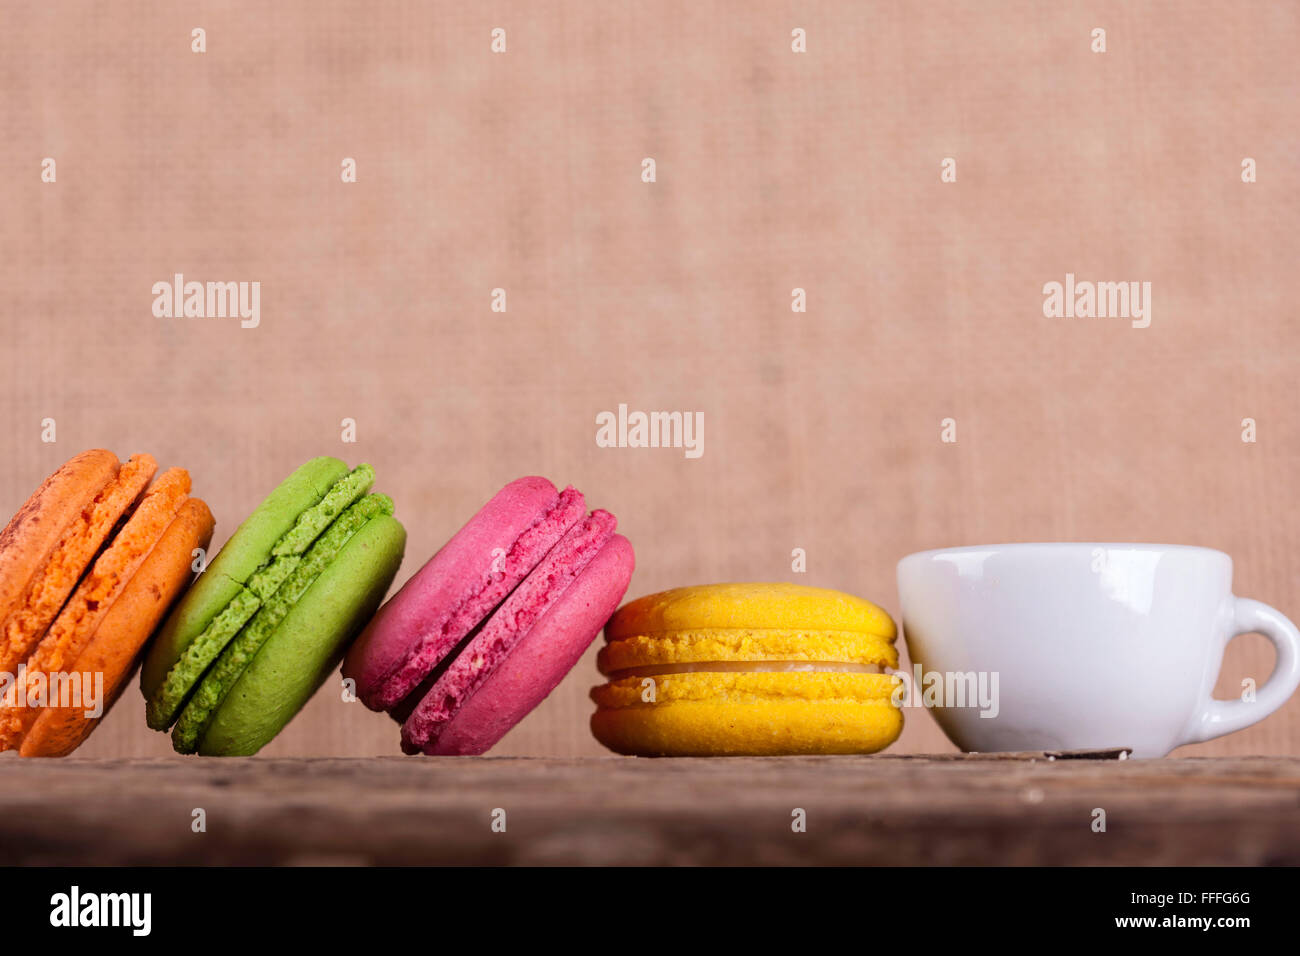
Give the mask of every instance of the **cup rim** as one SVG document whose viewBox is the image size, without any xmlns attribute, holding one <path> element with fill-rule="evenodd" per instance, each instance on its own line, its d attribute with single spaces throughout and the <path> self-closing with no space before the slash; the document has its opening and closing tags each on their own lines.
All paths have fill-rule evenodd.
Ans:
<svg viewBox="0 0 1300 956">
<path fill-rule="evenodd" d="M 955 554 L 985 551 L 1014 551 L 1032 549 L 1048 549 L 1061 550 L 1073 548 L 1133 549 L 1153 551 L 1196 551 L 1219 555 L 1231 562 L 1231 555 L 1219 549 L 1200 545 L 1168 544 L 1148 542 L 1055 541 L 1051 542 L 1010 542 L 991 544 L 968 545 L 930 549 L 910 553 L 898 560 L 900 568 L 904 562 L 944 554 Z"/>
</svg>

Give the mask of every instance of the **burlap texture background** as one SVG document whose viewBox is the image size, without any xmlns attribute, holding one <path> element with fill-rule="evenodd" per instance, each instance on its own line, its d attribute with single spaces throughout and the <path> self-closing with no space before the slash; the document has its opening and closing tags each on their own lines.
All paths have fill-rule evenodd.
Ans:
<svg viewBox="0 0 1300 956">
<path fill-rule="evenodd" d="M 340 3 L 106 3 L 8 2 L 0 13 L 0 510 L 6 517 L 64 458 L 93 445 L 186 466 L 217 517 L 219 543 L 286 472 L 316 453 L 372 462 L 411 535 L 400 584 L 502 483 L 528 472 L 575 484 L 619 517 L 639 556 L 630 596 L 691 582 L 789 578 L 792 548 L 808 552 L 806 582 L 861 593 L 898 614 L 894 562 L 918 548 L 1010 540 L 1159 540 L 1217 546 L 1236 558 L 1236 590 L 1300 616 L 1300 524 L 1295 505 L 1300 429 L 1296 398 L 1300 7 L 1293 3 Z M 397 728 L 327 690 L 265 752 L 278 755 L 397 753 Z M 562 756 L 601 752 L 586 729 L 594 650 L 552 697 L 495 752 Z M 261 282 L 262 323 L 153 318 L 151 285 L 178 272 L 191 279 Z M 1151 281 L 1153 322 L 1043 318 L 1041 286 L 1070 272 L 1083 279 Z M 596 448 L 594 415 L 618 406 L 705 412 L 705 452 Z M 146 729 L 134 686 L 82 754 L 167 754 L 167 739 Z M 1300 753 L 1300 699 L 1258 727 L 1181 753 Z M 1250 636 L 1233 645 L 1219 685 L 1225 695 L 1272 666 L 1268 643 Z M 951 750 L 929 717 L 913 713 L 898 750 Z M 490 53 L 490 30 L 506 28 L 508 53 Z M 343 157 L 357 159 L 358 183 L 339 181 Z M 1242 157 L 1258 161 L 1258 183 L 1241 183 Z M 957 159 L 958 182 L 940 183 L 942 158 Z M 1108 53 L 1090 52 L 1092 28 L 1106 28 Z M 41 419 L 57 420 L 57 444 L 40 442 Z M 40 182 L 42 158 L 57 159 L 57 183 Z M 358 422 L 357 444 L 340 442 L 341 419 Z M 791 312 L 792 288 L 807 289 L 808 313 Z M 790 52 L 794 27 L 808 31 L 808 53 Z M 493 288 L 507 289 L 508 313 L 490 311 Z M 943 418 L 957 420 L 957 443 L 939 441 Z M 1257 420 L 1258 443 L 1240 441 L 1244 417 Z M 207 53 L 191 53 L 192 28 L 206 29 Z M 657 183 L 641 182 L 642 158 L 657 160 Z"/>
</svg>

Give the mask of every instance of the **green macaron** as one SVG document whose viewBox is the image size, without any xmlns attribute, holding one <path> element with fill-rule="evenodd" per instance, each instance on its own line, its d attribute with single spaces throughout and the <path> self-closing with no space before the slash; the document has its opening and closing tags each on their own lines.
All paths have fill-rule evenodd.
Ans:
<svg viewBox="0 0 1300 956">
<path fill-rule="evenodd" d="M 276 488 L 231 537 L 170 616 L 147 654 L 140 676 L 148 726 L 161 731 L 171 727 L 176 751 L 216 755 L 255 754 L 291 720 L 337 665 L 347 645 L 378 607 L 401 563 L 406 532 L 393 515 L 393 503 L 387 496 L 368 493 L 375 477 L 372 467 L 363 464 L 350 471 L 340 459 L 321 457 L 305 463 Z"/>
</svg>

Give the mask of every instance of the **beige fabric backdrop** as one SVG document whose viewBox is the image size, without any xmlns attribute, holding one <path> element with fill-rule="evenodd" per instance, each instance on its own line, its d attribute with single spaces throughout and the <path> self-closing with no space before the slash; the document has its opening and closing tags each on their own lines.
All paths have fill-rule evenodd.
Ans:
<svg viewBox="0 0 1300 956">
<path fill-rule="evenodd" d="M 894 562 L 908 551 L 951 544 L 1046 539 L 1164 540 L 1218 546 L 1235 556 L 1237 591 L 1300 615 L 1300 522 L 1294 502 L 1300 435 L 1296 398 L 1300 5 L 1285 2 L 905 3 L 106 3 L 8 2 L 0 16 L 0 461 L 0 510 L 9 515 L 65 457 L 94 445 L 186 466 L 217 517 L 220 542 L 283 475 L 312 454 L 371 461 L 411 535 L 400 584 L 502 483 L 528 472 L 575 484 L 618 516 L 639 557 L 631 594 L 708 581 L 789 578 L 791 549 L 807 549 L 806 582 L 861 593 L 898 613 Z M 397 753 L 395 725 L 325 691 L 265 752 L 278 755 Z M 594 651 L 496 753 L 569 755 L 601 752 L 586 730 Z M 1041 288 L 1070 271 L 1085 279 L 1153 282 L 1153 325 L 1137 330 L 1121 319 L 1044 319 Z M 705 453 L 596 448 L 594 416 L 618 405 L 705 412 Z M 153 318 L 151 285 L 179 271 L 191 279 L 261 282 L 262 323 Z M 83 754 L 169 754 L 166 737 L 146 731 L 134 686 Z M 1300 753 L 1300 699 L 1258 728 L 1181 753 Z M 1268 643 L 1250 636 L 1234 643 L 1219 685 L 1225 694 L 1272 666 Z M 914 712 L 897 750 L 951 750 L 929 718 Z M 491 28 L 507 29 L 508 53 L 489 52 Z M 956 419 L 958 443 L 940 443 L 940 419 Z M 357 445 L 340 443 L 342 418 L 358 421 Z M 508 289 L 508 313 L 489 310 L 492 288 Z M 807 289 L 808 313 L 791 313 L 791 288 Z M 1090 52 L 1091 28 L 1108 30 L 1106 54 Z M 340 182 L 342 158 L 357 159 L 358 183 Z M 957 159 L 958 182 L 940 183 L 942 158 Z M 1258 160 L 1258 183 L 1240 182 L 1245 156 Z M 657 159 L 657 183 L 640 182 L 642 158 Z M 207 30 L 207 53 L 191 53 L 191 28 Z M 808 53 L 791 53 L 792 28 L 807 30 Z M 57 420 L 57 444 L 39 441 L 43 418 Z M 1241 442 L 1242 418 L 1258 421 L 1258 443 Z M 57 159 L 57 184 L 39 180 L 45 156 Z"/>
</svg>

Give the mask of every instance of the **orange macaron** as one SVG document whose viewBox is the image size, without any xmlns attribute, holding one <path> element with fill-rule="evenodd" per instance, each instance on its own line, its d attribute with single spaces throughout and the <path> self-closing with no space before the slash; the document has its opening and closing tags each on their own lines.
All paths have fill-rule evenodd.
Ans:
<svg viewBox="0 0 1300 956">
<path fill-rule="evenodd" d="M 145 644 L 192 576 L 195 549 L 207 549 L 213 530 L 213 518 L 205 502 L 189 496 L 190 476 L 183 468 L 167 469 L 150 485 L 158 467 L 151 455 L 135 455 L 123 464 L 108 450 L 90 450 L 74 457 L 46 480 L 0 534 L 0 750 L 17 749 L 24 756 L 62 756 L 74 750 L 95 727 L 133 672 Z"/>
</svg>

